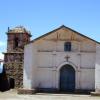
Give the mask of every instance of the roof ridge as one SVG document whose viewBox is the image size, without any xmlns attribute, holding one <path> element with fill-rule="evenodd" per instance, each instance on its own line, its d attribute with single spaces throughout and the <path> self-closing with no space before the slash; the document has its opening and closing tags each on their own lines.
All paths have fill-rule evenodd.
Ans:
<svg viewBox="0 0 100 100">
<path fill-rule="evenodd" d="M 70 30 L 81 36 L 82 36 L 86 38 L 99 44 L 100 44 L 100 42 L 97 41 L 83 34 L 81 34 L 81 33 L 76 31 L 71 28 L 68 27 L 64 25 L 61 25 L 61 26 L 49 32 L 47 32 L 47 33 L 42 35 L 37 38 L 36 38 L 28 43 L 28 44 L 33 42 L 37 40 L 50 34 L 53 32 L 54 32 L 62 28 L 65 28 Z"/>
</svg>

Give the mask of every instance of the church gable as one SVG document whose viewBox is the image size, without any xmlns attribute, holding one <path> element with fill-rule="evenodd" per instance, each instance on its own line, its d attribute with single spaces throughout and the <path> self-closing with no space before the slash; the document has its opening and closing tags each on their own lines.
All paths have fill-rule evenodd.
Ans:
<svg viewBox="0 0 100 100">
<path fill-rule="evenodd" d="M 61 27 L 46 34 L 34 40 L 28 45 L 25 46 L 24 53 L 24 76 L 25 81 L 24 82 L 24 87 L 29 87 L 31 86 L 35 88 L 48 88 L 52 89 L 52 87 L 53 87 L 58 90 L 62 89 L 61 88 L 59 83 L 63 84 L 63 82 L 61 80 L 61 71 L 64 66 L 67 68 L 66 65 L 72 65 L 69 67 L 73 67 L 75 70 L 75 75 L 74 73 L 75 78 L 74 83 L 75 90 L 79 89 L 79 90 L 83 89 L 84 90 L 94 90 L 95 86 L 95 64 L 97 51 L 96 50 L 97 47 L 96 46 L 98 42 L 95 41 L 73 30 L 64 26 Z M 32 81 L 30 82 L 28 75 L 29 76 L 30 76 Z M 31 70 L 26 70 L 29 69 Z M 34 80 L 37 79 L 36 81 Z"/>
<path fill-rule="evenodd" d="M 95 52 L 95 50 L 96 42 L 93 40 L 79 33 L 77 33 L 77 32 L 63 26 L 63 27 L 60 28 L 45 35 L 40 38 L 39 37 L 36 41 L 38 44 L 37 49 L 38 47 L 38 51 L 56 51 L 63 52 L 64 50 L 64 43 L 67 42 L 71 42 L 72 47 L 72 51 L 75 51 L 76 52 L 80 50 L 80 51 L 85 52 L 83 51 L 88 52 Z"/>
</svg>

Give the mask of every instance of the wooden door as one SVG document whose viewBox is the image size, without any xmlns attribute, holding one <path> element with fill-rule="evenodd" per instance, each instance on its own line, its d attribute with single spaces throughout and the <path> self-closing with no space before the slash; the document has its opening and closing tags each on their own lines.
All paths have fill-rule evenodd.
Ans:
<svg viewBox="0 0 100 100">
<path fill-rule="evenodd" d="M 75 71 L 73 67 L 69 65 L 67 65 L 63 66 L 60 70 L 60 90 L 66 92 L 73 92 L 75 89 Z"/>
</svg>

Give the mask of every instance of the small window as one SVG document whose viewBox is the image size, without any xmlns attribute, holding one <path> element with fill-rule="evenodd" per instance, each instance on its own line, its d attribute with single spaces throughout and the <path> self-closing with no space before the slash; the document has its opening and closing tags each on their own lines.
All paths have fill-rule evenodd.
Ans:
<svg viewBox="0 0 100 100">
<path fill-rule="evenodd" d="M 15 38 L 15 48 L 18 47 L 18 40 L 19 42 L 18 38 Z"/>
<path fill-rule="evenodd" d="M 64 47 L 64 51 L 71 51 L 71 42 L 65 42 Z"/>
</svg>

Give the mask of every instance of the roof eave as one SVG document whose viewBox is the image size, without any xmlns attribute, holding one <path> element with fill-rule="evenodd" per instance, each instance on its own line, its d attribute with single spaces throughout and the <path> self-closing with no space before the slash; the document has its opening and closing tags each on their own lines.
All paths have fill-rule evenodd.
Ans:
<svg viewBox="0 0 100 100">
<path fill-rule="evenodd" d="M 91 38 L 84 35 L 79 32 L 76 31 L 70 28 L 65 26 L 66 25 L 63 25 L 55 29 L 54 30 L 47 33 L 33 40 L 26 44 L 26 45 L 34 42 L 50 34 L 62 28 L 66 28 L 76 33 L 77 34 L 82 36 L 90 40 L 99 44 L 100 44 L 100 42 L 96 41 L 97 40 L 91 39 Z"/>
</svg>

